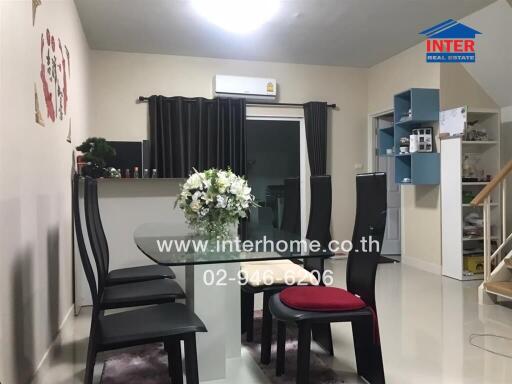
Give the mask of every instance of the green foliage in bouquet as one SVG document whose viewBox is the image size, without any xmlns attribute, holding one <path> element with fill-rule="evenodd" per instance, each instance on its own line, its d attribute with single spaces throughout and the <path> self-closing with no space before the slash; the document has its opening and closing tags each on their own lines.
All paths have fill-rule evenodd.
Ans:
<svg viewBox="0 0 512 384">
<path fill-rule="evenodd" d="M 203 172 L 194 172 L 181 187 L 181 192 L 175 204 L 184 211 L 185 218 L 191 228 L 212 238 L 226 238 L 230 236 L 229 228 L 238 223 L 239 219 L 246 217 L 250 207 L 257 206 L 255 198 L 251 193 L 251 189 L 244 178 L 238 176 L 230 170 L 209 169 Z"/>
</svg>

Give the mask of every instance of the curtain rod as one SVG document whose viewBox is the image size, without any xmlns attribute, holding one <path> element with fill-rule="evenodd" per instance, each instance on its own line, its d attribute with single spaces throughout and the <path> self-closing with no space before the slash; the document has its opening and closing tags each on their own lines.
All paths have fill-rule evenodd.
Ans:
<svg viewBox="0 0 512 384">
<path fill-rule="evenodd" d="M 256 105 L 281 106 L 302 107 L 304 106 L 304 104 L 296 103 L 289 103 L 269 102 L 247 102 L 247 105 Z M 149 101 L 149 97 L 139 96 L 138 98 L 138 102 L 145 102 Z M 334 108 L 333 109 L 337 107 L 336 104 L 327 104 L 327 107 L 332 108 Z"/>
</svg>

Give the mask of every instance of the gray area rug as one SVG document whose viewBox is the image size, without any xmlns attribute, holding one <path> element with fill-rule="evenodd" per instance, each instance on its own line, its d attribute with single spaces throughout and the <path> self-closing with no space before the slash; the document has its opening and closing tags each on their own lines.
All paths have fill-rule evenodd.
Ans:
<svg viewBox="0 0 512 384">
<path fill-rule="evenodd" d="M 167 356 L 162 344 L 152 344 L 144 346 L 125 349 L 109 353 L 105 361 L 101 384 L 166 384 L 170 383 L 168 376 Z M 297 351 L 297 332 L 295 327 L 287 327 L 286 354 L 286 373 L 280 377 L 275 377 L 275 361 L 276 345 L 274 340 L 272 347 L 272 361 L 268 366 L 259 364 L 260 354 L 260 342 L 247 343 L 242 335 L 242 342 L 248 349 L 252 356 L 271 383 L 276 384 L 291 384 L 295 383 Z M 329 368 L 328 361 L 333 358 L 328 355 L 318 352 L 312 352 L 310 360 L 310 384 L 340 384 L 344 382 L 336 372 Z M 261 320 L 261 313 L 256 313 L 254 333 L 254 340 L 260 340 Z M 274 338 L 276 332 L 274 326 Z"/>
<path fill-rule="evenodd" d="M 167 354 L 163 348 L 163 344 L 151 344 L 147 345 L 119 350 L 108 353 L 103 369 L 101 381 L 102 384 L 169 384 Z"/>
<path fill-rule="evenodd" d="M 276 348 L 276 334 L 277 325 L 274 323 L 273 332 L 273 340 L 271 352 L 271 363 L 268 365 L 261 365 L 260 359 L 261 319 L 261 311 L 255 312 L 254 337 L 255 342 L 249 343 L 245 341 L 245 335 L 242 336 L 242 344 L 248 348 L 252 357 L 258 364 L 258 365 L 272 384 L 296 384 L 297 352 L 298 347 L 297 338 L 297 328 L 288 324 L 286 337 L 285 374 L 279 377 L 275 376 Z M 312 351 L 310 357 L 310 384 L 340 384 L 344 382 L 338 374 L 329 367 L 328 362 L 333 359 L 327 353 Z M 314 349 L 320 350 L 318 347 Z"/>
</svg>

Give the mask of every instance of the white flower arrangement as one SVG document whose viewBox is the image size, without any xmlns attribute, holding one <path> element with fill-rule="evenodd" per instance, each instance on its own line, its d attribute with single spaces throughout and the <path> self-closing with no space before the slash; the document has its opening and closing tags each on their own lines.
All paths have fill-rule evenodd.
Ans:
<svg viewBox="0 0 512 384">
<path fill-rule="evenodd" d="M 246 180 L 229 170 L 210 169 L 200 173 L 194 169 L 194 172 L 181 187 L 181 192 L 174 204 L 183 210 L 187 223 L 195 230 L 213 237 L 226 238 L 229 234 L 229 226 L 237 224 L 239 219 L 247 216 L 248 209 L 257 205 Z"/>
</svg>

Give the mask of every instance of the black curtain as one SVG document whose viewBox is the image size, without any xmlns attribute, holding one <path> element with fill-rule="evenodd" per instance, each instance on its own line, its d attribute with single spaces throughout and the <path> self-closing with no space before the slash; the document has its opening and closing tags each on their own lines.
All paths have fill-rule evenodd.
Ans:
<svg viewBox="0 0 512 384">
<path fill-rule="evenodd" d="M 304 105 L 304 110 L 306 134 L 309 161 L 312 176 L 321 175 L 326 175 L 326 162 L 327 140 L 327 103 L 323 102 L 309 102 Z"/>
<path fill-rule="evenodd" d="M 230 167 L 237 175 L 246 175 L 246 143 L 245 134 L 246 104 L 244 99 L 214 99 L 156 96 L 150 96 L 149 101 L 149 116 L 151 151 L 151 168 L 156 168 L 159 177 L 173 177 L 177 178 L 188 177 L 193 168 L 201 171 L 212 167 L 223 169 Z"/>
</svg>

